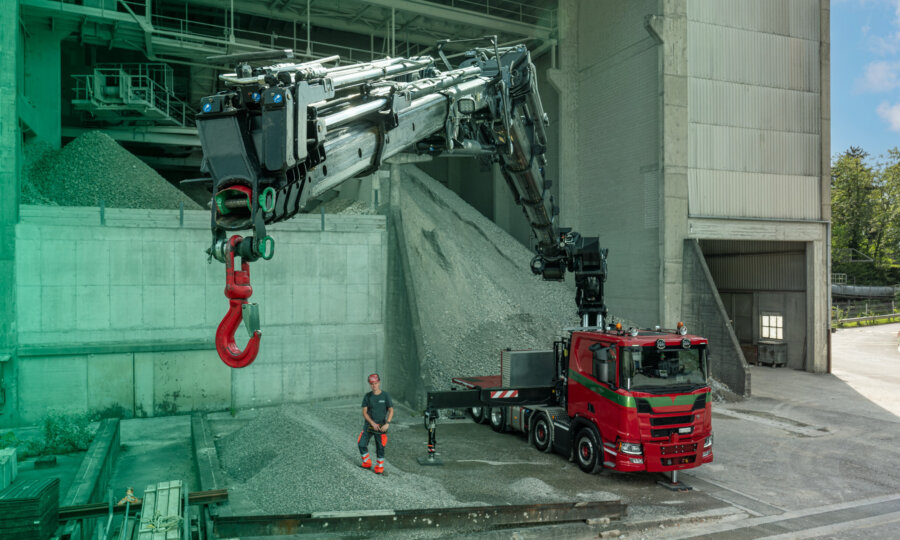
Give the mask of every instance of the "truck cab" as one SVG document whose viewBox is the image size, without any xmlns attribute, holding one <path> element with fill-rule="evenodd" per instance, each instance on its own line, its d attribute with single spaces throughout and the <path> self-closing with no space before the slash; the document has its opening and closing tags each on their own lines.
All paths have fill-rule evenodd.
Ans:
<svg viewBox="0 0 900 540">
<path fill-rule="evenodd" d="M 452 378 L 457 390 L 442 392 L 429 392 L 425 426 L 429 428 L 429 451 L 434 452 L 433 436 L 437 409 L 467 407 L 476 423 L 488 423 L 497 432 L 509 430 L 524 433 L 536 449 L 543 452 L 554 451 L 570 458 L 585 472 L 594 473 L 604 468 L 624 472 L 671 472 L 674 486 L 677 471 L 696 467 L 713 460 L 709 376 L 708 342 L 705 338 L 689 334 L 680 322 L 676 330 L 623 328 L 619 326 L 573 328 L 555 342 L 552 350 L 534 351 L 502 351 L 500 357 L 500 375 Z"/>
<path fill-rule="evenodd" d="M 675 331 L 652 330 L 607 331 L 603 332 L 573 331 L 563 352 L 567 423 L 554 419 L 555 447 L 570 446 L 574 459 L 583 470 L 593 472 L 601 467 L 621 471 L 639 471 L 662 472 L 692 468 L 712 461 L 711 402 L 708 381 L 708 344 L 705 338 L 684 334 L 681 327 Z"/>
</svg>

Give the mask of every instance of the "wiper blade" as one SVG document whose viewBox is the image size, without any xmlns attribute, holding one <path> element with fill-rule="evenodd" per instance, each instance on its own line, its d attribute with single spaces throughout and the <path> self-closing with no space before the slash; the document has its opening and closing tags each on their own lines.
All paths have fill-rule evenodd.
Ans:
<svg viewBox="0 0 900 540">
<path fill-rule="evenodd" d="M 633 386 L 630 390 L 654 394 L 663 394 L 675 392 L 681 392 L 697 390 L 706 386 L 706 384 L 692 383 L 688 384 L 682 384 L 662 386 Z"/>
</svg>

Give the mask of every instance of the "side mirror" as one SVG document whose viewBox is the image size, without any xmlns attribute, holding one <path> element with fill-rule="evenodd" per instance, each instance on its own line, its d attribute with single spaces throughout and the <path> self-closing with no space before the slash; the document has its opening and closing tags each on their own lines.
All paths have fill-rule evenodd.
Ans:
<svg viewBox="0 0 900 540">
<path fill-rule="evenodd" d="M 615 386 L 615 371 L 610 369 L 610 365 L 615 365 L 610 353 L 610 347 L 596 343 L 589 348 L 593 354 L 593 374 L 596 379 L 612 386 Z"/>
</svg>

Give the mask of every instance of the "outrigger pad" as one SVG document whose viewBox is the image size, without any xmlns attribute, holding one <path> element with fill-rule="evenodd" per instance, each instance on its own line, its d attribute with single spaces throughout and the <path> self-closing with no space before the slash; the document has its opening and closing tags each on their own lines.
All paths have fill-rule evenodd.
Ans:
<svg viewBox="0 0 900 540">
<path fill-rule="evenodd" d="M 670 478 L 664 476 L 664 479 L 657 482 L 660 485 L 672 491 L 685 492 L 693 490 L 692 487 L 682 482 L 672 482 Z"/>
<path fill-rule="evenodd" d="M 442 466 L 444 463 L 439 458 L 433 457 L 418 457 L 417 460 L 420 465 L 425 466 Z"/>
</svg>

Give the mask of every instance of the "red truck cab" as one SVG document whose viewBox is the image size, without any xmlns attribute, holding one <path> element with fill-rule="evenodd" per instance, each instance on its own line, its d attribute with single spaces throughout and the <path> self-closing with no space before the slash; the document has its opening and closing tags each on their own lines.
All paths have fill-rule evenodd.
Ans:
<svg viewBox="0 0 900 540">
<path fill-rule="evenodd" d="M 574 459 L 584 471 L 592 471 L 601 467 L 621 471 L 673 471 L 695 467 L 713 460 L 712 445 L 710 389 L 707 382 L 708 372 L 707 339 L 670 331 L 635 330 L 630 332 L 573 332 L 564 354 L 567 358 L 566 381 L 566 412 L 571 422 L 570 433 Z"/>
</svg>

